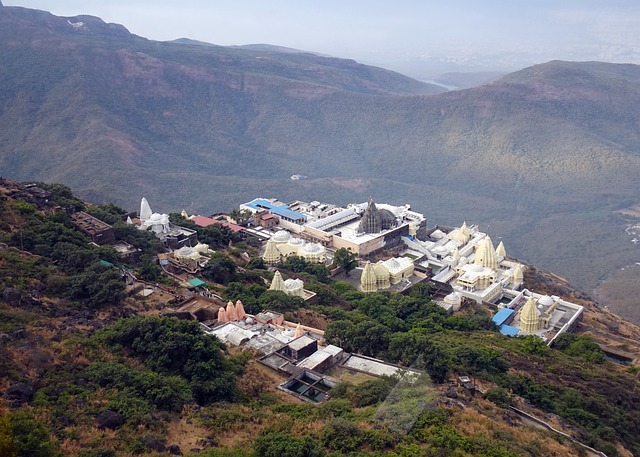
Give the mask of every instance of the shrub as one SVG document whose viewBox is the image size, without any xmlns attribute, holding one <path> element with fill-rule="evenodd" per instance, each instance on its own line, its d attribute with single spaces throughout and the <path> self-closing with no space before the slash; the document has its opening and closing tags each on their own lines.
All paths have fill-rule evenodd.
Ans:
<svg viewBox="0 0 640 457">
<path fill-rule="evenodd" d="M 10 415 L 10 420 L 12 431 L 14 438 L 16 457 L 53 457 L 57 455 L 54 445 L 51 443 L 49 433 L 45 426 L 36 420 L 32 413 L 24 408 L 15 412 Z"/>
<path fill-rule="evenodd" d="M 324 456 L 324 452 L 313 438 L 309 436 L 301 437 L 296 437 L 288 433 L 278 432 L 269 432 L 257 438 L 254 443 L 254 448 L 258 457 L 320 457 Z"/>
<path fill-rule="evenodd" d="M 363 432 L 359 428 L 356 423 L 350 421 L 343 418 L 336 418 L 331 421 L 321 432 L 320 440 L 324 446 L 330 449 L 345 452 L 351 452 L 356 450 L 363 442 Z"/>
<path fill-rule="evenodd" d="M 501 407 L 506 408 L 511 405 L 511 396 L 508 390 L 504 388 L 500 387 L 495 387 L 488 390 L 484 396 L 487 400 L 491 401 L 497 405 Z"/>
<path fill-rule="evenodd" d="M 195 400 L 201 404 L 235 398 L 234 376 L 239 372 L 239 367 L 226 360 L 221 350 L 223 346 L 217 339 L 202 332 L 197 322 L 180 320 L 173 318 L 148 318 L 137 317 L 120 320 L 96 334 L 95 339 L 115 349 L 124 350 L 141 359 L 147 367 L 158 373 L 181 376 L 188 382 Z"/>
</svg>

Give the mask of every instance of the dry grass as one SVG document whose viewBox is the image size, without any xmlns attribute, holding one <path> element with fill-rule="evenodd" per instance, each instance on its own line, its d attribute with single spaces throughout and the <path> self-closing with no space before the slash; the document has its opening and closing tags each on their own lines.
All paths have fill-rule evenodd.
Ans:
<svg viewBox="0 0 640 457">
<path fill-rule="evenodd" d="M 173 420 L 167 424 L 167 432 L 166 436 L 167 444 L 177 444 L 184 452 L 196 447 L 202 447 L 197 444 L 199 439 L 208 437 L 210 433 L 208 429 L 201 425 L 200 425 L 189 417 L 181 417 Z"/>
<path fill-rule="evenodd" d="M 263 365 L 255 360 L 250 360 L 246 365 L 244 373 L 238 380 L 237 385 L 242 392 L 254 398 L 258 398 L 262 393 L 269 392 L 275 392 L 279 389 L 275 387 L 286 380 L 286 377 Z"/>
<path fill-rule="evenodd" d="M 473 409 L 465 408 L 464 410 L 457 412 L 452 416 L 451 423 L 461 432 L 466 435 L 484 435 L 501 442 L 510 441 L 516 443 L 537 443 L 539 447 L 545 451 L 545 455 L 552 457 L 580 457 L 571 444 L 559 442 L 549 433 L 532 427 L 524 426 L 520 426 L 514 427 L 502 422 L 497 418 L 490 418 Z M 491 405 L 484 405 L 485 410 L 499 412 Z M 483 400 L 479 400 L 478 403 L 488 403 Z"/>
<path fill-rule="evenodd" d="M 344 382 L 348 382 L 357 385 L 369 380 L 374 380 L 379 378 L 367 374 L 350 370 L 345 368 L 340 367 L 336 367 L 327 373 L 332 377 L 340 381 Z"/>
</svg>

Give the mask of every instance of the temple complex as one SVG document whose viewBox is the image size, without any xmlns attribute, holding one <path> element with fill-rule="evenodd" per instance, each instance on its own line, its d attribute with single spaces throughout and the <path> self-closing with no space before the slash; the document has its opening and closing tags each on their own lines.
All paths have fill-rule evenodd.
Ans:
<svg viewBox="0 0 640 457">
<path fill-rule="evenodd" d="M 306 301 L 315 297 L 316 293 L 304 289 L 304 283 L 301 279 L 291 278 L 283 280 L 282 276 L 279 271 L 276 271 L 270 285 L 269 290 L 281 291 L 289 295 L 299 297 Z"/>
<path fill-rule="evenodd" d="M 186 246 L 191 248 L 197 244 L 197 233 L 196 231 L 170 223 L 168 214 L 153 213 L 145 197 L 142 197 L 139 215 L 140 225 L 137 227 L 141 230 L 150 230 L 169 248 L 176 250 Z"/>
<path fill-rule="evenodd" d="M 462 296 L 480 303 L 494 303 L 502 297 L 504 289 L 517 289 L 522 286 L 524 265 L 508 259 L 504 243 L 500 242 L 498 249 L 495 248 L 489 235 L 478 230 L 476 226 L 469 227 L 465 222 L 459 228 L 449 229 L 442 227 L 434 227 L 424 239 L 412 238 L 404 238 L 408 251 L 417 257 L 416 263 L 421 268 L 430 272 L 432 282 L 445 285 L 452 291 L 456 291 Z"/>
<path fill-rule="evenodd" d="M 275 265 L 290 256 L 300 256 L 310 263 L 324 263 L 326 258 L 326 248 L 318 243 L 306 242 L 302 238 L 293 237 L 287 230 L 279 230 L 268 240 L 263 255 L 263 260 L 270 265 Z"/>
<path fill-rule="evenodd" d="M 420 236 L 426 232 L 426 218 L 422 214 L 412 211 L 409 205 L 399 206 L 384 204 L 376 204 L 371 197 L 368 202 L 348 205 L 344 207 L 316 202 L 309 203 L 297 201 L 287 205 L 275 199 L 258 198 L 239 206 L 241 210 L 249 211 L 262 221 L 267 213 L 277 220 L 276 226 L 316 245 L 335 250 L 344 247 L 362 257 L 393 248 L 403 248 L 402 236 Z M 282 244 L 283 240 L 277 239 L 275 244 Z M 275 251 L 270 248 L 271 254 L 275 259 Z"/>
<path fill-rule="evenodd" d="M 364 292 L 374 292 L 380 290 L 388 289 L 393 285 L 400 283 L 404 279 L 408 278 L 414 274 L 414 263 L 410 258 L 404 257 L 392 258 L 372 264 L 368 260 L 361 275 L 361 290 Z"/>
</svg>

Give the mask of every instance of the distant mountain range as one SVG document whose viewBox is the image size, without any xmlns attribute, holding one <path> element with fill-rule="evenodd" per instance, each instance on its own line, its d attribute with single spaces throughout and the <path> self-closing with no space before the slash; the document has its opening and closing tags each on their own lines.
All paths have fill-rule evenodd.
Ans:
<svg viewBox="0 0 640 457">
<path fill-rule="evenodd" d="M 130 34 L 124 27 L 87 16 L 60 18 L 45 12 L 5 6 L 0 9 L 0 122 L 0 175 L 17 180 L 59 181 L 70 185 L 79 195 L 96 202 L 109 200 L 134 209 L 145 195 L 155 210 L 209 213 L 226 209 L 257 196 L 321 200 L 338 203 L 364 200 L 369 196 L 392 203 L 411 203 L 434 223 L 460 224 L 465 218 L 504 240 L 509 253 L 565 275 L 582 287 L 593 287 L 617 268 L 636 260 L 638 252 L 624 233 L 625 220 L 612 212 L 640 201 L 640 66 L 592 62 L 576 63 L 555 61 L 527 68 L 480 87 L 446 93 L 442 87 L 422 83 L 393 72 L 347 60 L 266 48 L 206 46 L 189 41 L 155 42 Z M 294 173 L 308 177 L 294 182 L 290 178 Z"/>
</svg>

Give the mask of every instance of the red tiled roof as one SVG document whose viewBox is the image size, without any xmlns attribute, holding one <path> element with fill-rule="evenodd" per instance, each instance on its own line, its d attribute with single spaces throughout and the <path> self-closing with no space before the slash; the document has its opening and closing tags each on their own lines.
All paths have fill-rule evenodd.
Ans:
<svg viewBox="0 0 640 457">
<path fill-rule="evenodd" d="M 242 231 L 244 227 L 234 224 L 228 222 L 223 220 L 216 220 L 205 216 L 197 215 L 192 218 L 192 221 L 197 225 L 201 227 L 206 227 L 215 224 L 220 224 L 228 228 L 235 233 Z"/>
<path fill-rule="evenodd" d="M 244 227 L 234 224 L 224 221 L 217 221 L 224 226 L 225 226 L 235 233 L 240 232 L 244 230 Z"/>
<path fill-rule="evenodd" d="M 199 215 L 192 217 L 192 221 L 197 225 L 201 227 L 205 227 L 216 223 L 220 223 L 221 222 L 204 216 Z"/>
</svg>

